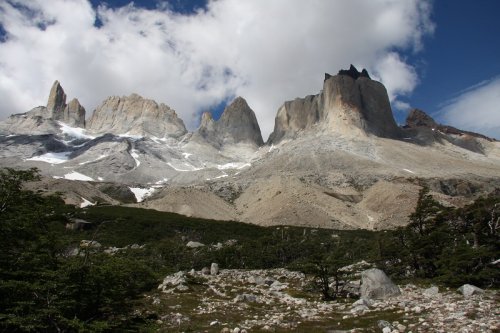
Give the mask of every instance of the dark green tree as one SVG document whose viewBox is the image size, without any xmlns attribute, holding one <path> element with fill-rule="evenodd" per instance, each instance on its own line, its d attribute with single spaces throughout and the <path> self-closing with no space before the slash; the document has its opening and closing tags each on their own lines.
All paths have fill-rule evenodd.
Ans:
<svg viewBox="0 0 500 333">
<path fill-rule="evenodd" d="M 21 171 L 3 168 L 0 172 L 0 261 L 0 331 L 13 332 L 35 331 L 40 332 L 62 332 L 119 330 L 126 322 L 130 327 L 129 312 L 134 299 L 143 291 L 150 289 L 155 282 L 154 276 L 148 267 L 140 261 L 131 259 L 127 254 L 112 256 L 102 253 L 87 251 L 78 256 L 66 256 L 67 250 L 79 241 L 72 231 L 66 230 L 67 214 L 72 213 L 75 208 L 67 205 L 57 196 L 45 196 L 23 188 L 24 182 L 40 179 L 36 169 Z"/>
</svg>

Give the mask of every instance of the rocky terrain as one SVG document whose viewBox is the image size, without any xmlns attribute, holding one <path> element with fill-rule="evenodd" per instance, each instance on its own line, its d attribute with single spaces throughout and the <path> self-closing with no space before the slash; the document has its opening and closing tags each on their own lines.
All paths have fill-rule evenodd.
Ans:
<svg viewBox="0 0 500 333">
<path fill-rule="evenodd" d="M 187 132 L 183 122 L 171 108 L 135 94 L 121 97 L 108 97 L 85 121 L 85 110 L 75 98 L 66 104 L 66 95 L 58 81 L 54 83 L 46 106 L 37 107 L 26 113 L 12 116 L 0 123 L 0 166 L 22 168 L 38 167 L 44 177 L 36 186 L 48 192 L 63 191 L 66 202 L 78 206 L 98 203 L 129 204 L 184 214 L 190 216 L 226 220 L 235 220 L 265 225 L 294 225 L 333 228 L 356 228 L 383 229 L 406 224 L 408 215 L 414 208 L 419 189 L 425 185 L 430 187 L 433 195 L 445 205 L 461 206 L 500 187 L 500 143 L 487 137 L 438 124 L 421 110 L 410 112 L 406 125 L 400 128 L 394 120 L 385 86 L 371 79 L 366 71 L 359 72 L 352 67 L 335 75 L 326 74 L 323 89 L 319 94 L 285 102 L 277 112 L 274 131 L 265 144 L 255 114 L 243 98 L 239 97 L 230 103 L 217 121 L 208 113 L 203 114 L 200 127 L 195 132 Z"/>
<path fill-rule="evenodd" d="M 397 287 L 385 277 L 384 285 L 377 284 L 370 270 L 357 273 L 358 280 L 352 282 L 361 286 L 361 298 L 328 302 L 322 301 L 318 295 L 308 290 L 310 279 L 301 273 L 283 269 L 261 270 L 219 270 L 217 263 L 201 271 L 179 272 L 166 277 L 156 292 L 147 295 L 145 311 L 156 314 L 161 332 L 175 329 L 180 331 L 229 332 L 356 332 L 498 332 L 500 325 L 497 292 L 483 290 L 467 285 L 465 291 L 445 289 L 434 286 L 426 287 L 409 284 Z M 395 289 L 396 293 L 388 293 L 387 285 Z"/>
</svg>

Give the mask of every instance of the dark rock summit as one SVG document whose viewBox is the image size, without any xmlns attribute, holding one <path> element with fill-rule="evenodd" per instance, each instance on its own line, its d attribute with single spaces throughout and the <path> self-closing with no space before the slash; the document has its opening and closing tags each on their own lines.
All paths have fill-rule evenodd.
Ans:
<svg viewBox="0 0 500 333">
<path fill-rule="evenodd" d="M 240 143 L 244 142 L 253 144 L 257 146 L 263 145 L 263 141 L 260 129 L 254 111 L 248 105 L 245 99 L 241 97 L 237 97 L 231 104 L 227 106 L 218 121 L 214 121 L 210 113 L 207 112 L 202 115 L 201 124 L 196 134 L 216 146 L 221 146 L 227 144 Z"/>
<path fill-rule="evenodd" d="M 366 70 L 359 72 L 352 64 L 349 70 L 340 70 L 338 75 L 332 76 L 326 73 L 322 92 L 317 95 L 298 98 L 293 101 L 285 102 L 278 111 L 275 121 L 275 128 L 269 139 L 269 143 L 276 143 L 286 137 L 293 137 L 300 131 L 306 131 L 314 127 L 318 130 L 334 132 L 346 135 L 374 135 L 382 137 L 395 138 L 400 137 L 401 132 L 393 117 L 387 92 L 382 83 L 370 79 Z"/>
<path fill-rule="evenodd" d="M 342 70 L 344 69 L 339 70 L 338 75 L 345 75 L 349 76 L 355 80 L 361 77 L 369 78 L 370 80 L 370 77 L 366 69 L 363 69 L 360 73 L 351 63 L 349 70 Z"/>
<path fill-rule="evenodd" d="M 484 154 L 485 152 L 485 143 L 489 142 L 493 142 L 496 140 L 477 133 L 461 130 L 451 126 L 443 125 L 438 123 L 430 116 L 423 111 L 418 109 L 412 109 L 407 117 L 405 126 L 403 127 L 408 134 L 419 142 L 426 145 L 432 144 L 436 142 L 449 142 L 460 147 L 477 153 Z"/>
<path fill-rule="evenodd" d="M 404 128 L 409 129 L 427 129 L 436 130 L 443 134 L 456 136 L 463 137 L 470 137 L 483 139 L 491 142 L 495 140 L 481 134 L 458 129 L 454 127 L 437 123 L 433 118 L 423 111 L 419 109 L 412 109 L 408 115 L 406 121 Z"/>
<path fill-rule="evenodd" d="M 439 125 L 435 122 L 433 118 L 428 115 L 423 111 L 419 109 L 412 109 L 408 115 L 406 120 L 406 124 L 405 127 L 410 128 L 416 128 L 420 127 L 435 128 Z"/>
</svg>

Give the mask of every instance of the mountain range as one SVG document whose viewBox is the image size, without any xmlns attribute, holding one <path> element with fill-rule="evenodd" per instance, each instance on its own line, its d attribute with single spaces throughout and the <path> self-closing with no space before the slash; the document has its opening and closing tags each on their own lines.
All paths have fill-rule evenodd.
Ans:
<svg viewBox="0 0 500 333">
<path fill-rule="evenodd" d="M 383 84 L 370 78 L 366 70 L 360 72 L 351 65 L 350 70 L 340 70 L 337 75 L 325 74 L 323 89 L 317 94 L 284 102 L 277 112 L 273 133 L 264 141 L 254 112 L 243 97 L 237 97 L 227 106 L 219 119 L 215 120 L 210 113 L 203 113 L 199 129 L 188 133 L 183 121 L 171 107 L 136 95 L 107 97 L 86 119 L 86 111 L 76 98 L 66 104 L 66 94 L 57 80 L 52 87 L 46 106 L 39 106 L 25 113 L 13 115 L 0 123 L 0 166 L 18 168 L 39 167 L 43 178 L 32 186 L 47 193 L 62 192 L 65 202 L 81 206 L 96 204 L 124 204 L 180 213 L 185 215 L 224 220 L 234 220 L 265 225 L 297 225 L 314 227 L 382 229 L 405 225 L 416 204 L 420 189 L 427 185 L 436 199 L 447 205 L 461 206 L 500 187 L 500 143 L 485 136 L 438 123 L 423 111 L 415 109 L 410 112 L 404 126 L 399 126 L 394 119 L 387 92 Z"/>
</svg>

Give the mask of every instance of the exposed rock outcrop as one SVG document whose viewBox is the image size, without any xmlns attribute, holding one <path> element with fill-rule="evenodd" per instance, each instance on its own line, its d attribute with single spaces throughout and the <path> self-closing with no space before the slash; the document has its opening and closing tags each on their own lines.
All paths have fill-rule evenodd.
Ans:
<svg viewBox="0 0 500 333">
<path fill-rule="evenodd" d="M 55 120 L 63 120 L 64 116 L 64 110 L 66 106 L 66 95 L 60 83 L 56 80 L 53 84 L 49 94 L 49 97 L 47 103 L 47 110 L 49 114 L 47 118 L 51 118 Z"/>
<path fill-rule="evenodd" d="M 116 96 L 108 97 L 101 105 L 97 107 L 88 123 L 88 129 L 97 133 L 127 134 L 131 135 L 152 136 L 161 138 L 168 137 L 179 137 L 187 133 L 184 123 L 177 115 L 175 111 L 163 103 L 159 104 L 152 100 L 144 98 L 136 94 L 132 94 L 129 96 L 120 97 Z"/>
<path fill-rule="evenodd" d="M 461 130 L 451 126 L 443 125 L 438 123 L 430 116 L 423 111 L 418 109 L 414 109 L 408 114 L 404 128 L 408 133 L 422 143 L 427 144 L 431 144 L 435 142 L 445 142 L 447 141 L 457 146 L 477 153 L 484 154 L 488 149 L 489 144 L 496 140 L 477 133 Z"/>
<path fill-rule="evenodd" d="M 269 139 L 269 143 L 275 143 L 286 137 L 292 137 L 300 131 L 308 130 L 315 126 L 317 130 L 323 130 L 348 135 L 370 134 L 382 137 L 397 138 L 401 135 L 401 131 L 394 120 L 387 92 L 384 86 L 379 82 L 371 80 L 365 68 L 360 74 L 352 64 L 350 70 L 340 70 L 338 75 L 332 76 L 326 73 L 323 89 L 320 94 L 286 102 L 279 109 L 276 117 L 274 130 Z"/>
<path fill-rule="evenodd" d="M 433 118 L 423 111 L 419 109 L 412 109 L 408 115 L 406 121 L 405 128 L 415 129 L 419 129 L 425 128 L 439 131 L 445 134 L 451 135 L 464 136 L 479 138 L 489 141 L 495 141 L 493 139 L 481 134 L 463 130 L 458 129 L 454 127 L 437 123 Z"/>
<path fill-rule="evenodd" d="M 78 99 L 74 98 L 64 108 L 62 121 L 71 126 L 76 127 L 80 127 L 85 128 L 85 116 L 86 112 L 84 107 L 79 103 Z"/>
<path fill-rule="evenodd" d="M 74 127 L 85 127 L 85 115 L 86 113 L 84 108 L 76 98 L 72 99 L 69 104 L 66 104 L 66 95 L 60 83 L 56 80 L 53 85 L 50 92 L 46 108 L 47 108 L 47 117 L 54 120 L 63 122 Z"/>
<path fill-rule="evenodd" d="M 423 111 L 419 109 L 412 109 L 408 115 L 406 120 L 406 124 L 405 127 L 412 128 L 426 127 L 429 128 L 435 128 L 439 126 L 435 121 L 433 118 L 428 115 Z"/>
<path fill-rule="evenodd" d="M 228 144 L 232 144 L 244 142 L 259 146 L 263 145 L 263 141 L 260 129 L 254 111 L 248 105 L 245 99 L 241 97 L 237 97 L 232 103 L 227 106 L 218 121 L 214 121 L 210 113 L 207 112 L 202 115 L 201 124 L 196 134 L 198 136 L 218 147 Z"/>
</svg>

